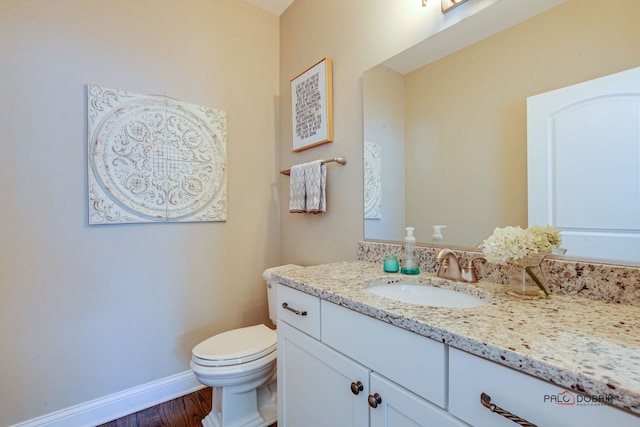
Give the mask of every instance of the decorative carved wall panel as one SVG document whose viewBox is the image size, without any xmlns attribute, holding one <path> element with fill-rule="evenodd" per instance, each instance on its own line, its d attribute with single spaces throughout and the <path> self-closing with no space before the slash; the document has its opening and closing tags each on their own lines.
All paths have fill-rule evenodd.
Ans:
<svg viewBox="0 0 640 427">
<path fill-rule="evenodd" d="M 382 199 L 381 188 L 382 184 L 381 175 L 381 164 L 382 166 L 381 156 L 382 148 L 380 144 L 365 141 L 364 146 L 364 183 L 365 219 L 381 219 L 381 205 Z"/>
<path fill-rule="evenodd" d="M 226 221 L 226 111 L 187 103 L 160 96 L 142 95 L 88 84 L 88 168 L 89 224 L 222 221 Z"/>
</svg>

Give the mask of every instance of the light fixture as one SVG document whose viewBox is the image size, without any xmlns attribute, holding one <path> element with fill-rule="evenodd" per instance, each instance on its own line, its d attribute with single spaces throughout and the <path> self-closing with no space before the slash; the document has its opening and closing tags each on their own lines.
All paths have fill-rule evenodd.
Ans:
<svg viewBox="0 0 640 427">
<path fill-rule="evenodd" d="M 442 0 L 442 12 L 444 13 L 463 3 L 464 3 L 469 0 Z"/>
<path fill-rule="evenodd" d="M 422 6 L 425 7 L 427 2 L 427 0 L 422 0 Z"/>
</svg>

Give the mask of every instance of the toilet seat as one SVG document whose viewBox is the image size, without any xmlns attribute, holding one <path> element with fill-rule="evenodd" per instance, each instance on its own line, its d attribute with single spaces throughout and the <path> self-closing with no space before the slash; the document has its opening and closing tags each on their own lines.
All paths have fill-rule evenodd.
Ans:
<svg viewBox="0 0 640 427">
<path fill-rule="evenodd" d="M 275 331 L 262 324 L 254 326 L 237 329 L 225 332 L 214 336 L 202 342 L 194 347 L 192 351 L 193 357 L 193 362 L 203 366 L 225 366 L 236 365 L 246 363 L 260 359 L 276 351 L 277 341 L 277 336 Z"/>
</svg>

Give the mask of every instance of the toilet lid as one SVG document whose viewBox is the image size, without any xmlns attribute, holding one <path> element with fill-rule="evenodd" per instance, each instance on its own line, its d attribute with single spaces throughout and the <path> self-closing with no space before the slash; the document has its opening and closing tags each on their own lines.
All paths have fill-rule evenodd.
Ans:
<svg viewBox="0 0 640 427">
<path fill-rule="evenodd" d="M 211 337 L 195 346 L 192 351 L 196 363 L 206 366 L 225 366 L 249 362 L 260 358 L 276 350 L 276 346 L 277 336 L 275 331 L 261 324 L 254 326 L 237 329 L 225 332 Z"/>
</svg>

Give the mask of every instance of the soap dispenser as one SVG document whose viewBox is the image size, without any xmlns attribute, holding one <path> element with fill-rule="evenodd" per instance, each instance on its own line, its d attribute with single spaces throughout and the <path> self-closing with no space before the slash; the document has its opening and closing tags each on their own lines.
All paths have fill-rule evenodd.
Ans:
<svg viewBox="0 0 640 427">
<path fill-rule="evenodd" d="M 421 273 L 415 261 L 415 255 L 414 253 L 416 240 L 413 234 L 415 228 L 411 227 L 406 227 L 406 234 L 404 239 L 403 258 L 403 264 L 400 270 L 402 274 L 408 274 L 413 275 Z"/>
<path fill-rule="evenodd" d="M 448 226 L 444 225 L 433 225 L 434 233 L 432 236 L 432 243 L 437 244 L 443 244 L 443 238 L 442 229 L 446 228 Z"/>
</svg>

